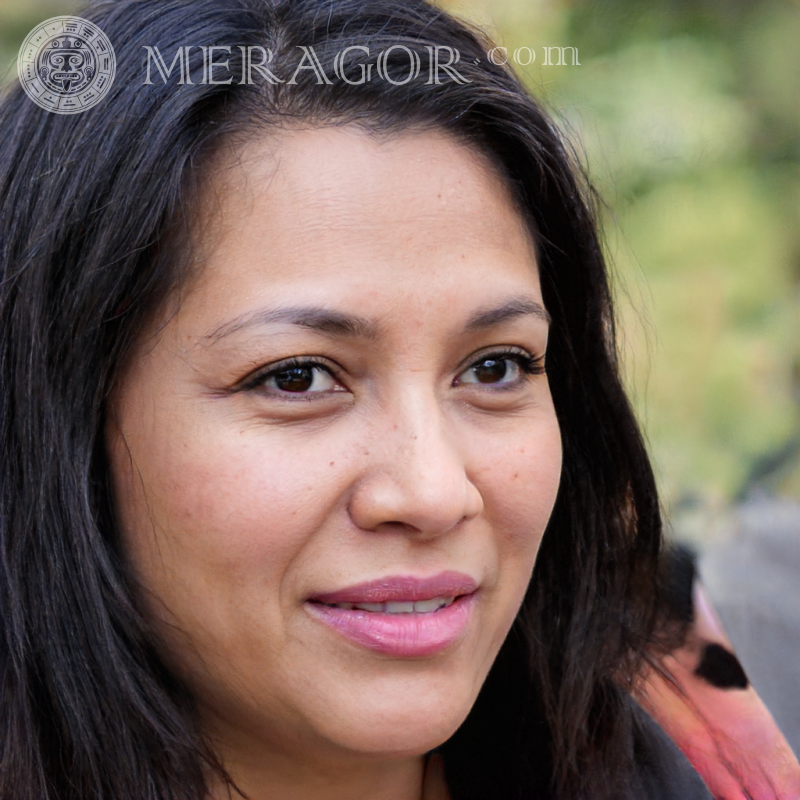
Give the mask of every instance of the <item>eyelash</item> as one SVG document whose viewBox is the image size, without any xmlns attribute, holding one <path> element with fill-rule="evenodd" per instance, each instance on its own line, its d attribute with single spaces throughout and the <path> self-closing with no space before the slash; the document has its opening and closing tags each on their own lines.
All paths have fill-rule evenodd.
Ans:
<svg viewBox="0 0 800 800">
<path fill-rule="evenodd" d="M 498 391 L 513 389 L 527 378 L 534 376 L 546 374 L 544 359 L 544 355 L 536 356 L 532 355 L 525 350 L 512 348 L 499 351 L 492 351 L 480 354 L 477 358 L 473 359 L 469 365 L 459 372 L 459 377 L 468 371 L 489 360 L 498 361 L 511 361 L 519 367 L 522 373 L 522 381 L 517 381 L 507 384 L 484 384 L 485 387 Z"/>
<path fill-rule="evenodd" d="M 335 379 L 336 375 L 333 368 L 327 364 L 315 359 L 290 358 L 259 371 L 241 387 L 241 391 L 250 391 L 262 388 L 269 378 L 294 369 L 301 369 L 318 368 L 324 370 Z M 285 392 L 280 395 L 288 397 L 294 394 L 293 399 L 307 398 L 310 393 L 293 393 Z"/>
<path fill-rule="evenodd" d="M 535 356 L 522 349 L 507 349 L 500 351 L 492 351 L 481 354 L 458 373 L 457 379 L 468 371 L 489 360 L 500 361 L 511 361 L 518 366 L 522 374 L 522 380 L 506 384 L 483 384 L 484 387 L 494 391 L 506 391 L 517 386 L 529 377 L 546 374 L 544 363 L 544 355 Z M 263 388 L 265 383 L 269 378 L 290 370 L 316 368 L 326 371 L 332 378 L 336 379 L 335 371 L 330 365 L 315 359 L 291 358 L 260 371 L 240 387 L 239 391 L 251 391 Z M 276 392 L 277 396 L 294 400 L 311 399 L 316 395 L 327 395 L 329 392 Z"/>
</svg>

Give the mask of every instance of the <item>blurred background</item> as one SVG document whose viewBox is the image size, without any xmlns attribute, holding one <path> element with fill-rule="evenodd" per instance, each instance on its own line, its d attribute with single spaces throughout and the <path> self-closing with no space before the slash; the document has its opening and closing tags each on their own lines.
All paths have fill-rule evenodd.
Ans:
<svg viewBox="0 0 800 800">
<path fill-rule="evenodd" d="M 604 202 L 602 213 L 613 271 L 627 381 L 653 455 L 668 520 L 676 537 L 691 542 L 700 553 L 702 575 L 751 676 L 796 748 L 800 749 L 800 158 L 800 1 L 784 0 L 439 0 L 442 6 L 485 29 L 569 134 Z M 20 43 L 35 24 L 55 15 L 74 13 L 80 5 L 69 0 L 0 0 L 0 80 L 16 80 L 16 56 Z"/>
</svg>

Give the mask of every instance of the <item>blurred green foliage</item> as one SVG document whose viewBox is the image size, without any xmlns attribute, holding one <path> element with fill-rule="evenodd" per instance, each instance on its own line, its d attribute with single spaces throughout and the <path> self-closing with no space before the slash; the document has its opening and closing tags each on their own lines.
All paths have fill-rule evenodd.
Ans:
<svg viewBox="0 0 800 800">
<path fill-rule="evenodd" d="M 516 69 L 564 126 L 604 201 L 601 210 L 615 280 L 622 346 L 630 389 L 650 443 L 668 508 L 696 501 L 727 502 L 756 484 L 800 499 L 800 1 L 791 0 L 439 0 L 445 8 L 483 27 L 512 57 L 516 48 L 529 47 L 537 54 L 533 63 Z M 67 0 L 0 0 L 0 71 L 14 80 L 16 48 L 34 24 L 54 15 L 75 12 L 80 6 Z M 577 47 L 579 65 L 543 65 L 546 46 Z"/>
</svg>

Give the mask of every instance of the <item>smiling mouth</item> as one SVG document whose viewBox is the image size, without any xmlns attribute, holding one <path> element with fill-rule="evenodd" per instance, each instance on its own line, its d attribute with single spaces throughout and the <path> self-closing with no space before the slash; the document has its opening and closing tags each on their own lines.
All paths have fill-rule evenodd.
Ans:
<svg viewBox="0 0 800 800">
<path fill-rule="evenodd" d="M 312 617 L 357 646 L 399 659 L 428 658 L 450 650 L 464 640 L 470 627 L 479 587 L 477 581 L 464 573 L 450 571 L 429 577 L 389 576 L 309 598 L 305 604 Z"/>
</svg>

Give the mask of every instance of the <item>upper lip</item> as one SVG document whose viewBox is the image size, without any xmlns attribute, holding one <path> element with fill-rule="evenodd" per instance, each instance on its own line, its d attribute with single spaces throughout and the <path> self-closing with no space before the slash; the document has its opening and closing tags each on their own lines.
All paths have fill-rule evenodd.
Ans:
<svg viewBox="0 0 800 800">
<path fill-rule="evenodd" d="M 414 601 L 427 600 L 440 597 L 452 597 L 470 594 L 476 591 L 478 587 L 477 582 L 466 574 L 454 571 L 447 571 L 428 577 L 419 577 L 404 575 L 384 577 L 360 583 L 331 592 L 313 595 L 310 600 L 327 604 L 352 603 L 381 603 L 401 601 Z"/>
</svg>

